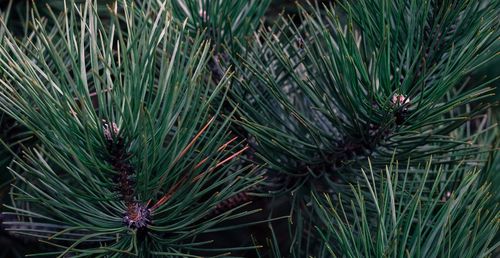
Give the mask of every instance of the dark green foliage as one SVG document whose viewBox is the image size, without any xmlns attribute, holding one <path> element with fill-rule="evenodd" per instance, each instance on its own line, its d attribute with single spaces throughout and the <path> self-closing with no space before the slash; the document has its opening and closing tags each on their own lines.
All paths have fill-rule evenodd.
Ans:
<svg viewBox="0 0 500 258">
<path fill-rule="evenodd" d="M 120 257 L 125 253 L 143 256 L 160 255 L 179 255 L 204 247 L 193 238 L 208 229 L 216 231 L 215 225 L 222 220 L 242 216 L 228 211 L 212 217 L 211 212 L 217 204 L 257 182 L 248 167 L 231 166 L 235 156 L 245 149 L 232 142 L 227 130 L 228 114 L 220 114 L 216 103 L 212 103 L 213 97 L 226 87 L 227 81 L 224 77 L 215 90 L 205 86 L 208 45 L 199 38 L 187 38 L 182 28 L 176 27 L 165 11 L 160 11 L 152 23 L 146 14 L 134 16 L 134 11 L 124 7 L 122 16 L 127 18 L 126 28 L 120 29 L 118 20 L 111 27 L 103 27 L 92 5 L 77 7 L 58 21 L 59 27 L 48 29 L 39 18 L 34 19 L 34 35 L 30 41 L 21 45 L 9 34 L 0 50 L 0 65 L 5 76 L 0 93 L 1 107 L 9 115 L 33 131 L 40 142 L 39 146 L 28 150 L 16 160 L 12 172 L 18 181 L 11 192 L 15 202 L 9 208 L 13 215 L 19 216 L 20 221 L 3 221 L 6 228 L 44 241 L 56 247 L 52 255 L 63 254 Z M 11 213 L 3 213 L 8 218 Z"/>
<path fill-rule="evenodd" d="M 326 248 L 332 257 L 487 257 L 500 244 L 492 242 L 500 226 L 497 220 L 500 214 L 500 210 L 492 198 L 490 186 L 477 187 L 478 181 L 478 172 L 467 171 L 462 181 L 452 192 L 439 191 L 441 182 L 437 180 L 430 184 L 426 184 L 426 178 L 432 174 L 445 175 L 444 170 L 431 171 L 430 166 L 423 170 L 423 180 L 418 182 L 409 180 L 406 171 L 399 171 L 392 165 L 380 172 L 384 180 L 377 186 L 373 180 L 377 172 L 373 171 L 363 172 L 364 182 L 351 188 L 356 198 L 349 203 L 337 205 L 342 196 L 331 197 L 326 195 L 315 200 L 319 204 L 318 211 L 324 221 L 324 227 L 318 225 L 317 229 L 325 242 Z M 365 194 L 364 186 L 368 188 L 369 194 Z M 375 215 L 370 211 L 376 209 Z M 459 173 L 458 169 L 451 173 Z M 446 186 L 451 182 L 443 182 Z"/>
<path fill-rule="evenodd" d="M 493 138 L 498 134 L 491 116 L 485 114 L 490 105 L 483 100 L 494 93 L 493 83 L 499 78 L 489 78 L 480 84 L 466 85 L 468 75 L 480 66 L 495 57 L 493 42 L 499 37 L 498 2 L 454 1 L 426 1 L 421 4 L 416 1 L 344 1 L 341 7 L 327 6 L 326 15 L 315 6 L 307 6 L 299 27 L 287 18 L 260 33 L 251 50 L 244 54 L 233 57 L 238 66 L 237 80 L 232 97 L 242 124 L 256 140 L 255 147 L 261 159 L 277 174 L 287 175 L 283 189 L 292 189 L 293 216 L 295 220 L 290 237 L 297 248 L 290 251 L 294 256 L 301 257 L 314 253 L 328 254 L 317 250 L 321 241 L 311 232 L 315 222 L 322 217 L 309 210 L 318 204 L 311 200 L 310 191 L 340 194 L 345 199 L 354 198 L 350 184 L 359 184 L 363 169 L 381 170 L 394 160 L 409 161 L 405 175 L 409 180 L 436 183 L 443 177 L 451 182 L 446 185 L 439 183 L 439 189 L 455 189 L 463 181 L 464 173 L 448 173 L 459 165 L 470 168 L 483 166 Z M 434 167 L 444 167 L 443 173 L 430 172 L 429 177 L 423 178 L 420 168 L 432 155 Z M 375 174 L 373 180 L 378 184 L 388 179 Z M 346 14 L 345 21 L 339 18 Z M 495 214 L 499 208 L 492 208 Z"/>
<path fill-rule="evenodd" d="M 237 39 L 242 43 L 246 42 L 253 33 L 258 27 L 260 20 L 270 3 L 270 0 L 227 1 L 193 0 L 180 0 L 178 1 L 168 1 L 167 4 L 172 9 L 172 13 L 175 18 L 180 21 L 187 20 L 187 24 L 193 31 L 202 30 L 206 30 L 206 35 L 214 45 L 216 52 L 220 52 L 224 46 L 231 50 L 236 50 Z"/>
<path fill-rule="evenodd" d="M 329 1 L 282 5 L 291 16 L 278 16 L 275 5 L 282 1 L 260 0 L 243 1 L 205 0 L 36 1 L 0 1 L 0 170 L 0 196 L 4 195 L 0 219 L 0 246 L 7 244 L 11 250 L 0 252 L 0 257 L 22 256 L 24 252 L 51 257 L 205 257 L 209 256 L 266 257 L 494 257 L 499 243 L 499 191 L 494 187 L 499 178 L 498 85 L 499 74 L 491 68 L 498 62 L 500 1 L 377 0 Z M 28 244 L 33 250 L 21 250 Z"/>
<path fill-rule="evenodd" d="M 491 57 L 491 50 L 485 51 L 499 33 L 494 30 L 498 23 L 486 23 L 478 21 L 477 30 L 472 30 L 466 35 L 475 39 L 458 51 L 461 54 L 445 53 L 440 56 L 440 64 L 429 68 L 418 68 L 421 58 L 419 51 L 407 54 L 408 49 L 418 49 L 411 37 L 402 42 L 393 35 L 406 34 L 423 34 L 425 29 L 417 26 L 427 20 L 410 21 L 409 27 L 386 28 L 382 33 L 386 40 L 373 39 L 354 28 L 351 22 L 344 27 L 336 17 L 333 8 L 326 17 L 316 15 L 305 17 L 304 25 L 298 29 L 286 21 L 271 31 L 263 33 L 263 41 L 255 44 L 253 51 L 242 57 L 240 87 L 235 102 L 242 107 L 239 111 L 245 125 L 259 141 L 261 156 L 277 169 L 300 176 L 311 174 L 321 174 L 328 170 L 340 171 L 366 156 L 376 157 L 374 164 L 387 164 L 391 159 L 395 148 L 397 159 L 405 160 L 412 156 L 412 162 L 420 162 L 433 154 L 437 163 L 450 163 L 448 152 L 459 149 L 454 155 L 457 160 L 477 151 L 464 146 L 466 138 L 450 137 L 450 133 L 480 114 L 486 105 L 477 105 L 472 112 L 462 108 L 468 103 L 479 101 L 493 92 L 487 83 L 463 90 L 455 89 L 471 69 Z M 456 9 L 472 17 L 488 17 L 494 21 L 495 12 L 475 10 L 475 4 L 471 4 L 464 10 Z M 393 8 L 382 13 L 381 17 L 389 17 L 402 9 L 394 4 Z M 362 28 L 367 30 L 377 26 L 369 24 Z M 422 11 L 417 6 L 412 12 Z"/>
</svg>

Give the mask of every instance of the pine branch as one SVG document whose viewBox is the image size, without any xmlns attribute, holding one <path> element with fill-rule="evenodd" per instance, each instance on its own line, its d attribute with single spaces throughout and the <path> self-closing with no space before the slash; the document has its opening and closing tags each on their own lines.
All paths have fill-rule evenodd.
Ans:
<svg viewBox="0 0 500 258">
<path fill-rule="evenodd" d="M 497 220 L 500 210 L 493 202 L 488 186 L 478 185 L 478 173 L 473 171 L 467 172 L 464 179 L 457 188 L 450 192 L 439 191 L 452 185 L 448 182 L 443 183 L 438 180 L 418 182 L 407 181 L 408 171 L 398 171 L 393 164 L 384 172 L 386 180 L 379 185 L 374 185 L 369 177 L 374 177 L 375 171 L 364 172 L 365 181 L 352 187 L 354 200 L 345 200 L 341 194 L 334 200 L 328 196 L 315 196 L 316 207 L 324 223 L 316 227 L 323 238 L 325 246 L 331 256 L 360 257 L 381 257 L 394 256 L 435 257 L 449 256 L 472 257 L 488 257 L 499 244 L 494 242 L 494 237 L 500 225 Z M 436 172 L 431 172 L 428 166 L 423 176 L 426 178 Z M 371 194 L 366 195 L 362 188 L 369 186 Z M 368 207 L 374 205 L 377 212 L 370 211 Z"/>
<path fill-rule="evenodd" d="M 475 23 L 474 30 L 465 35 L 456 35 L 460 38 L 476 37 L 460 50 L 464 55 L 442 53 L 440 64 L 429 70 L 427 77 L 433 79 L 409 85 L 418 71 L 411 70 L 401 73 L 401 67 L 406 64 L 417 65 L 422 61 L 418 50 L 409 54 L 403 50 L 419 48 L 413 41 L 406 40 L 401 42 L 399 35 L 423 33 L 426 19 L 410 21 L 409 26 L 390 26 L 380 27 L 380 23 L 390 21 L 371 22 L 368 17 L 357 25 L 364 27 L 357 31 L 353 22 L 342 23 L 333 7 L 323 17 L 319 11 L 304 15 L 303 26 L 298 28 L 286 20 L 262 34 L 262 41 L 257 41 L 250 52 L 239 58 L 239 89 L 234 90 L 234 105 L 240 106 L 239 112 L 244 126 L 257 139 L 259 156 L 274 169 L 301 177 L 306 177 L 325 174 L 346 179 L 353 178 L 356 174 L 348 168 L 370 157 L 376 157 L 375 167 L 384 166 L 392 159 L 394 150 L 397 159 L 421 162 L 432 154 L 437 163 L 447 164 L 458 163 L 470 154 L 482 150 L 467 145 L 467 138 L 452 138 L 449 134 L 488 109 L 488 105 L 479 105 L 473 110 L 464 111 L 463 107 L 468 103 L 479 102 L 491 94 L 490 84 L 498 78 L 472 88 L 453 92 L 465 75 L 486 59 L 495 35 L 494 13 L 488 9 L 477 9 L 473 3 L 465 6 L 460 19 Z M 381 17 L 403 16 L 408 10 L 395 4 L 390 8 L 372 9 L 382 11 Z M 411 13 L 426 12 L 425 7 L 414 5 Z M 369 33 L 385 35 L 386 40 L 371 37 Z M 349 3 L 345 8 L 350 16 L 352 8 Z M 481 15 L 487 22 L 475 20 Z M 456 149 L 451 160 L 448 153 Z M 360 3 L 360 9 L 367 11 L 366 7 Z"/>
<path fill-rule="evenodd" d="M 158 10 L 152 23 L 149 14 L 137 12 L 134 6 L 123 5 L 119 15 L 110 14 L 112 26 L 104 26 L 97 14 L 96 6 L 88 3 L 65 10 L 60 19 L 53 13 L 55 27 L 48 26 L 35 14 L 33 19 L 34 34 L 30 42 L 20 43 L 10 34 L 0 48 L 0 69 L 7 77 L 0 80 L 0 109 L 34 132 L 41 144 L 35 148 L 29 149 L 16 160 L 11 172 L 18 181 L 13 189 L 14 203 L 7 208 L 20 220 L 4 222 L 8 230 L 37 238 L 57 250 L 49 255 L 109 256 L 170 253 L 189 255 L 205 243 L 195 241 L 195 237 L 230 217 L 245 215 L 235 210 L 208 220 L 204 219 L 218 204 L 256 182 L 257 177 L 246 167 L 235 167 L 237 158 L 246 148 L 232 142 L 228 130 L 231 114 L 223 115 L 214 99 L 227 85 L 229 79 L 225 76 L 215 88 L 204 87 L 209 49 L 202 36 L 192 39 L 170 19 L 166 10 Z"/>
<path fill-rule="evenodd" d="M 298 8 L 294 17 L 267 19 L 264 15 L 271 1 L 180 0 L 176 1 L 122 0 L 118 1 L 42 0 L 37 2 L 0 0 L 0 166 L 8 166 L 9 173 L 1 174 L 0 194 L 10 193 L 0 214 L 0 240 L 12 245 L 44 245 L 43 249 L 28 252 L 53 257 L 112 257 L 135 256 L 200 257 L 213 256 L 274 257 L 491 256 L 498 245 L 498 197 L 488 185 L 495 182 L 498 165 L 498 120 L 493 101 L 498 75 L 475 80 L 480 69 L 498 56 L 499 1 L 369 0 L 306 3 Z"/>
<path fill-rule="evenodd" d="M 201 1 L 185 0 L 175 1 L 170 2 L 174 18 L 180 21 L 187 20 L 188 27 L 195 32 L 206 31 L 206 35 L 215 47 L 215 56 L 219 53 L 223 53 L 223 46 L 235 52 L 238 48 L 238 44 L 244 42 L 256 29 L 259 25 L 260 21 L 271 1 L 267 0 L 235 1 L 215 1 L 205 0 Z"/>
</svg>

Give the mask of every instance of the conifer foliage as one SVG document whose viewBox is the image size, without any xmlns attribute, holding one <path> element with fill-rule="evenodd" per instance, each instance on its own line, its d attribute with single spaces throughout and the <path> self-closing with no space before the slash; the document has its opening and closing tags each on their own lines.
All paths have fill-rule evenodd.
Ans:
<svg viewBox="0 0 500 258">
<path fill-rule="evenodd" d="M 500 2 L 493 0 L 468 1 L 366 0 L 301 3 L 297 8 L 298 17 L 265 17 L 272 0 L 229 1 L 223 0 L 149 0 L 91 1 L 61 0 L 33 3 L 0 0 L 0 198 L 2 202 L 0 221 L 0 256 L 11 257 L 33 254 L 51 257 L 214 257 L 492 257 L 500 246 L 498 192 L 494 187 L 499 162 L 499 132 L 493 107 L 499 75 L 487 75 L 479 81 L 470 78 L 498 56 Z M 22 250 L 28 243 L 33 250 Z"/>
<path fill-rule="evenodd" d="M 70 9 L 60 19 L 51 21 L 58 26 L 48 27 L 45 22 L 36 17 L 31 39 L 20 45 L 11 35 L 6 36 L 5 43 L 1 50 L 4 78 L 1 91 L 2 107 L 6 113 L 33 131 L 40 144 L 27 150 L 14 161 L 12 172 L 17 180 L 11 194 L 14 199 L 4 216 L 16 216 L 19 221 L 3 221 L 6 229 L 38 238 L 56 247 L 54 253 L 77 255 L 180 255 L 188 249 L 197 247 L 198 243 L 185 240 L 208 228 L 216 230 L 213 226 L 224 217 L 239 216 L 226 214 L 207 218 L 212 208 L 225 199 L 251 185 L 252 175 L 247 167 L 235 167 L 230 164 L 245 148 L 228 134 L 228 114 L 220 115 L 218 104 L 211 102 L 227 85 L 227 78 L 214 88 L 207 86 L 205 67 L 210 45 L 198 38 L 187 38 L 182 26 L 172 21 L 165 8 L 156 11 L 157 16 L 151 19 L 144 10 L 135 10 L 133 5 L 124 5 L 111 24 L 104 25 L 96 14 L 95 5 L 87 3 Z"/>
</svg>

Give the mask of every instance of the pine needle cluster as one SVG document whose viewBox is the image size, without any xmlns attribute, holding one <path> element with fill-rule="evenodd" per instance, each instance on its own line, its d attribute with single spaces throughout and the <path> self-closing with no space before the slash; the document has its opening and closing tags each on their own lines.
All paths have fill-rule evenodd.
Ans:
<svg viewBox="0 0 500 258">
<path fill-rule="evenodd" d="M 497 90 L 499 74 L 484 74 L 485 68 L 498 61 L 500 2 L 493 0 L 467 1 L 370 0 L 313 2 L 297 5 L 294 16 L 267 16 L 271 0 L 229 1 L 222 0 L 16 1 L 0 1 L 0 199 L 2 203 L 0 224 L 0 256 L 103 257 L 494 257 L 500 245 L 498 236 L 500 211 L 497 173 L 500 169 Z"/>
</svg>

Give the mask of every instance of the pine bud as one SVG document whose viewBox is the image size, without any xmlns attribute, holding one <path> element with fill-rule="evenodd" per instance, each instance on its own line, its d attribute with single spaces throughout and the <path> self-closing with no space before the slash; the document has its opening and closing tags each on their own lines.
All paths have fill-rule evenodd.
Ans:
<svg viewBox="0 0 500 258">
<path fill-rule="evenodd" d="M 103 120 L 104 125 L 103 126 L 104 136 L 108 141 L 112 141 L 114 136 L 118 135 L 119 133 L 119 129 L 116 123 L 112 122 L 110 123 L 105 120 Z"/>
<path fill-rule="evenodd" d="M 410 104 L 410 98 L 404 95 L 400 94 L 394 94 L 392 97 L 392 102 L 393 106 L 398 106 L 398 107 L 403 105 Z"/>
<path fill-rule="evenodd" d="M 129 206 L 127 212 L 124 216 L 123 219 L 123 223 L 127 225 L 129 228 L 133 228 L 138 229 L 146 227 L 151 221 L 150 218 L 150 214 L 151 212 L 149 208 L 148 208 L 144 205 L 137 203 Z"/>
</svg>

